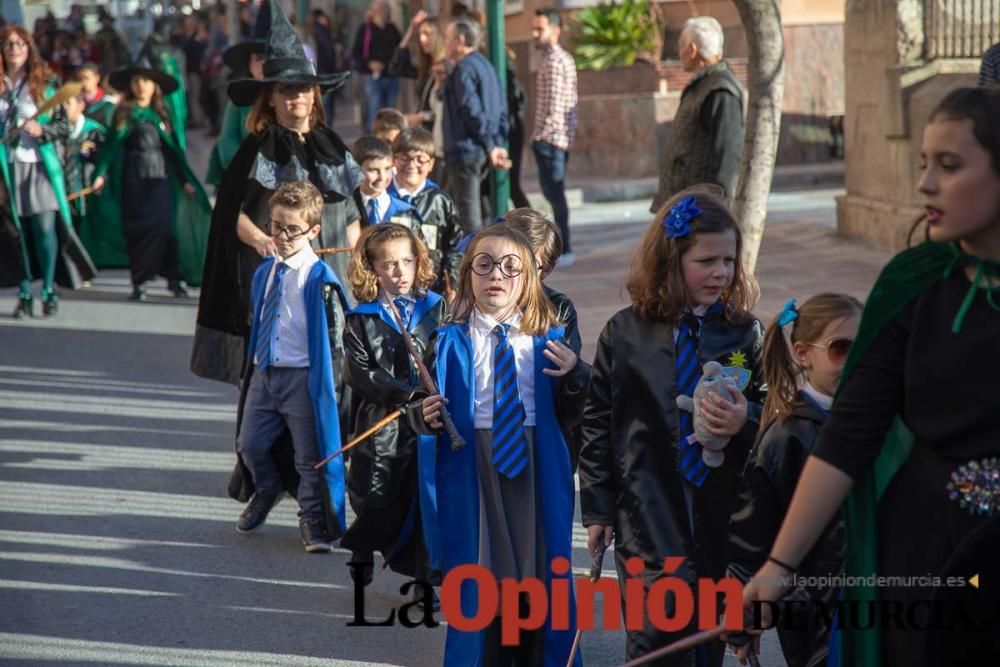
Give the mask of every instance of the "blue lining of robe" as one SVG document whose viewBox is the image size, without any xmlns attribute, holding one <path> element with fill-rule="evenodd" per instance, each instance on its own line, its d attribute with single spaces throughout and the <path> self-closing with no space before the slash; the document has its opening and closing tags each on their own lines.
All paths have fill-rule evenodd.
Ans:
<svg viewBox="0 0 1000 667">
<path fill-rule="evenodd" d="M 438 524 L 449 528 L 441 533 L 440 547 L 445 574 L 461 564 L 479 564 L 479 494 L 473 422 L 474 367 L 468 323 L 447 324 L 439 330 L 436 345 L 436 371 L 438 386 L 449 401 L 449 409 L 457 429 L 467 441 L 467 446 L 456 452 L 451 450 L 450 440 L 446 433 L 441 433 L 437 456 Z M 551 598 L 551 560 L 561 556 L 572 562 L 572 535 L 575 492 L 568 451 L 555 415 L 554 398 L 560 380 L 544 374 L 541 370 L 554 367 L 542 354 L 546 340 L 561 340 L 565 328 L 554 327 L 544 336 L 534 336 L 534 370 L 536 414 L 535 439 L 535 465 L 546 554 L 548 562 L 545 572 L 546 584 Z M 485 632 L 465 633 L 448 627 L 444 665 L 462 667 L 481 664 Z M 569 630 L 553 631 L 548 614 L 544 628 L 544 665 L 552 667 L 564 667 L 574 639 L 576 624 L 575 598 L 571 583 Z M 461 588 L 461 608 L 467 617 L 474 616 L 478 606 L 477 585 L 467 580 Z M 583 665 L 578 652 L 574 665 Z M 572 572 L 559 578 L 572 580 Z"/>
<path fill-rule="evenodd" d="M 305 284 L 303 297 L 305 302 L 308 335 L 309 369 L 308 387 L 313 408 L 321 459 L 341 449 L 341 438 L 338 408 L 334 385 L 334 376 L 323 290 L 324 284 L 333 284 L 340 293 L 340 298 L 345 299 L 343 288 L 332 269 L 324 261 L 317 261 L 311 268 Z M 346 530 L 345 493 L 345 471 L 343 457 L 337 457 L 325 466 L 322 471 L 332 505 L 331 511 L 337 518 L 341 534 Z M 264 292 L 275 258 L 271 255 L 262 261 L 253 278 L 251 294 L 254 311 L 253 325 L 247 349 L 248 363 L 253 363 L 260 312 L 264 301 Z"/>
<path fill-rule="evenodd" d="M 425 296 L 414 301 L 414 310 L 410 317 L 407 327 L 408 332 L 412 332 L 427 313 L 433 309 L 443 297 L 437 293 L 428 290 Z M 399 328 L 387 308 L 376 299 L 372 301 L 359 304 L 350 311 L 351 314 L 376 315 L 388 326 L 393 330 L 400 334 Z"/>
</svg>

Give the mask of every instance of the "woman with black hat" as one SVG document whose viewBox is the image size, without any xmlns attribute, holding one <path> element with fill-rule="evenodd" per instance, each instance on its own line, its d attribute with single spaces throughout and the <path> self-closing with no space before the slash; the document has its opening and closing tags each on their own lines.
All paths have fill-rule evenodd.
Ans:
<svg viewBox="0 0 1000 667">
<path fill-rule="evenodd" d="M 301 43 L 283 12 L 271 1 L 271 20 L 262 79 L 246 78 L 230 82 L 228 96 L 238 106 L 252 105 L 246 124 L 251 134 L 245 139 L 223 175 L 215 207 L 200 302 L 191 367 L 200 376 L 238 384 L 249 320 L 249 292 L 252 275 L 262 258 L 276 252 L 271 236 L 265 232 L 269 218 L 267 200 L 282 182 L 311 181 L 325 197 L 321 232 L 315 243 L 323 247 L 350 247 L 360 232 L 360 216 L 351 194 L 360 180 L 360 170 L 339 136 L 323 124 L 322 93 L 340 87 L 350 74 L 344 73 L 317 75 L 314 65 L 305 56 Z M 348 253 L 326 254 L 324 258 L 343 282 L 346 276 Z"/>
<path fill-rule="evenodd" d="M 120 224 L 105 218 L 100 230 L 89 230 L 91 238 L 102 245 L 99 263 L 120 264 L 124 245 L 133 285 L 131 300 L 146 299 L 146 282 L 160 275 L 166 277 L 170 291 L 177 297 L 187 296 L 184 280 L 197 285 L 200 281 L 211 207 L 177 143 L 177 135 L 164 104 L 164 96 L 177 89 L 177 80 L 152 66 L 146 56 L 134 65 L 111 74 L 110 83 L 117 90 L 123 91 L 123 97 L 114 114 L 109 141 L 99 154 L 94 174 L 94 188 L 101 191 L 107 181 L 109 191 L 103 194 L 120 205 Z"/>
<path fill-rule="evenodd" d="M 29 34 L 21 27 L 13 25 L 0 30 L 0 138 L 0 241 L 0 286 L 19 285 L 20 290 L 14 318 L 32 317 L 34 313 L 31 281 L 37 277 L 42 279 L 42 311 L 45 316 L 56 315 L 58 299 L 54 286 L 56 282 L 74 289 L 97 274 L 93 263 L 73 230 L 65 188 L 65 180 L 55 141 L 69 135 L 69 127 L 59 106 L 42 114 L 38 112 L 56 92 L 53 83 L 54 75 L 39 54 Z"/>
</svg>

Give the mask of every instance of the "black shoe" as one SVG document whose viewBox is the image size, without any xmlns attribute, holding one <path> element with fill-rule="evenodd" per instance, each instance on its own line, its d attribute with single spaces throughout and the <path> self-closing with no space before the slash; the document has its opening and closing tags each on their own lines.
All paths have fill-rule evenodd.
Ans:
<svg viewBox="0 0 1000 667">
<path fill-rule="evenodd" d="M 13 316 L 16 319 L 21 319 L 33 317 L 33 298 L 29 295 L 20 295 L 18 299 Z"/>
<path fill-rule="evenodd" d="M 58 308 L 58 296 L 54 289 L 44 290 L 42 292 L 43 315 L 47 317 L 56 315 Z"/>
<path fill-rule="evenodd" d="M 328 552 L 332 550 L 333 546 L 332 542 L 327 535 L 325 528 L 325 522 L 322 518 L 304 517 L 299 522 L 302 541 L 307 552 L 314 553 Z"/>
<path fill-rule="evenodd" d="M 144 285 L 135 285 L 132 292 L 129 297 L 129 300 L 136 301 L 146 301 L 146 289 Z"/>
<path fill-rule="evenodd" d="M 412 589 L 412 600 L 417 603 L 421 610 L 425 610 L 423 591 L 423 586 L 414 585 Z M 431 612 L 440 612 L 440 601 L 438 595 L 432 586 L 431 589 Z"/>
<path fill-rule="evenodd" d="M 369 553 L 358 552 L 354 551 L 351 556 L 351 564 L 361 564 L 362 568 L 350 567 L 349 569 L 350 575 L 353 581 L 357 582 L 360 575 L 362 585 L 366 586 L 372 583 L 374 570 L 373 555 Z"/>
<path fill-rule="evenodd" d="M 186 289 L 184 282 L 180 280 L 168 282 L 168 288 L 176 298 L 187 298 L 190 296 Z"/>
<path fill-rule="evenodd" d="M 237 529 L 239 532 L 246 533 L 252 532 L 259 528 L 265 521 L 269 513 L 281 498 L 281 494 L 274 494 L 256 493 L 250 501 L 238 520 Z"/>
</svg>

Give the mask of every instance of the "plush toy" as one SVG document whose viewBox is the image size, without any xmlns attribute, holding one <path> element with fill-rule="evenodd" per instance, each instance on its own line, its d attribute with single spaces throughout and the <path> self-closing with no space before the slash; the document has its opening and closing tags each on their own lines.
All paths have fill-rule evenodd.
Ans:
<svg viewBox="0 0 1000 667">
<path fill-rule="evenodd" d="M 713 360 L 703 365 L 703 374 L 695 388 L 692 397 L 681 395 L 675 400 L 680 409 L 693 413 L 693 433 L 690 437 L 691 442 L 696 442 L 703 447 L 702 458 L 706 466 L 713 468 L 721 466 L 725 458 L 723 451 L 729 441 L 729 437 L 714 435 L 708 431 L 700 410 L 701 401 L 711 392 L 729 400 L 728 386 L 739 390 L 739 379 L 724 373 L 721 364 Z"/>
</svg>

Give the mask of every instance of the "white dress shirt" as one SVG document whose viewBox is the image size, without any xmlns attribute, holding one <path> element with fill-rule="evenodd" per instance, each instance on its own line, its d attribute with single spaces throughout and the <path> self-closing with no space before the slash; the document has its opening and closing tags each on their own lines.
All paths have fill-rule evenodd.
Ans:
<svg viewBox="0 0 1000 667">
<path fill-rule="evenodd" d="M 362 213 L 366 222 L 369 218 L 370 214 L 370 200 L 375 199 L 378 203 L 378 208 L 379 222 L 384 221 L 391 203 L 391 198 L 387 191 L 383 191 L 382 193 L 376 196 L 365 195 L 362 191 L 362 197 L 364 209 Z"/>
<path fill-rule="evenodd" d="M 832 407 L 833 401 L 833 397 L 821 392 L 813 386 L 810 382 L 806 381 L 801 388 L 803 392 L 813 400 L 818 405 L 823 409 L 829 411 Z"/>
<path fill-rule="evenodd" d="M 427 185 L 427 181 L 425 179 L 419 187 L 412 191 L 409 190 L 400 184 L 395 176 L 393 179 L 393 184 L 400 199 L 405 200 L 406 197 L 412 197 L 417 195 L 425 189 Z"/>
<path fill-rule="evenodd" d="M 498 339 L 492 332 L 498 323 L 495 319 L 480 312 L 478 308 L 473 308 L 470 327 L 473 350 L 474 376 L 474 429 L 491 429 L 493 416 L 493 358 Z M 519 394 L 525 410 L 525 426 L 535 426 L 534 377 L 534 339 L 530 334 L 520 333 L 518 327 L 521 321 L 521 313 L 517 312 L 505 321 L 510 326 L 508 337 L 514 352 Z"/>
<path fill-rule="evenodd" d="M 32 118 L 38 109 L 33 98 L 31 97 L 30 86 L 27 81 L 15 83 L 4 75 L 5 92 L 0 99 L 0 113 L 5 119 L 9 112 L 11 102 L 17 106 L 14 121 L 18 127 L 22 126 L 26 120 Z M 18 144 L 13 151 L 14 158 L 17 162 L 28 163 L 36 163 L 41 159 L 37 149 L 38 145 L 37 140 L 22 129 L 19 134 Z M 14 100 L 15 92 L 19 93 Z M 8 126 L 7 131 L 13 129 Z"/>
<path fill-rule="evenodd" d="M 312 266 L 319 260 L 311 247 L 307 246 L 283 261 L 288 267 L 283 276 L 281 287 L 282 292 L 278 308 L 278 320 L 275 326 L 271 361 L 269 365 L 279 367 L 310 367 L 308 340 L 307 315 L 304 299 L 304 288 Z M 275 261 L 267 280 L 264 295 L 265 303 L 279 262 Z"/>
</svg>

